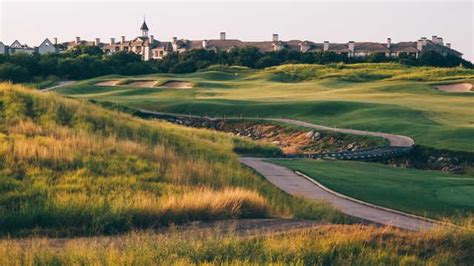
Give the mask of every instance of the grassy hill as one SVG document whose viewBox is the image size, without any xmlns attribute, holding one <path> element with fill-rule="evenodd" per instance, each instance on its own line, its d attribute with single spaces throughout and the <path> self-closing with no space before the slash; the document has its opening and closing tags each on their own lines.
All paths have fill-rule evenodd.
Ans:
<svg viewBox="0 0 474 266">
<path fill-rule="evenodd" d="M 260 153 L 275 152 L 273 147 L 259 145 L 218 132 L 181 127 L 163 122 L 142 120 L 125 114 L 107 110 L 82 101 L 67 99 L 48 93 L 41 94 L 18 86 L 4 83 L 0 87 L 0 234 L 29 234 L 35 232 L 60 235 L 114 233 L 139 228 L 150 228 L 197 220 L 211 220 L 231 218 L 294 217 L 333 220 L 344 219 L 337 212 L 323 204 L 312 203 L 286 195 L 260 177 L 240 165 L 233 150 L 256 151 Z"/>
<path fill-rule="evenodd" d="M 324 125 L 403 134 L 414 137 L 417 143 L 424 146 L 455 151 L 474 152 L 474 144 L 471 140 L 474 130 L 474 92 L 456 93 L 436 90 L 433 86 L 437 84 L 464 82 L 474 83 L 474 70 L 455 68 L 408 67 L 395 64 L 356 64 L 352 65 L 286 65 L 258 71 L 238 68 L 224 68 L 214 67 L 207 71 L 180 75 L 162 74 L 132 77 L 109 76 L 81 82 L 76 85 L 59 90 L 60 93 L 70 96 L 112 102 L 136 108 L 144 108 L 152 110 L 194 114 L 283 117 L 293 118 Z M 191 89 L 171 89 L 162 87 L 138 88 L 127 86 L 108 87 L 95 85 L 98 81 L 128 79 L 155 79 L 160 84 L 168 80 L 188 81 L 196 85 Z"/>
</svg>

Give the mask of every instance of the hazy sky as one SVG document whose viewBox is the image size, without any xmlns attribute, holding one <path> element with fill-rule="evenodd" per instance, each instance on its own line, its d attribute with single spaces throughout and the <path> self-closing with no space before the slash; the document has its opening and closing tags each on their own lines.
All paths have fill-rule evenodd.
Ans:
<svg viewBox="0 0 474 266">
<path fill-rule="evenodd" d="M 298 39 L 306 39 L 319 42 L 326 40 L 333 42 L 362 41 L 372 41 L 385 42 L 387 37 L 391 37 L 393 42 L 415 40 L 423 36 L 430 38 L 434 35 L 442 36 L 446 42 L 452 43 L 452 47 L 462 52 L 467 59 L 474 61 L 473 0 L 455 1 L 431 1 L 427 0 L 417 1 L 299 1 L 235 1 L 231 2 L 213 1 L 175 1 L 171 2 L 149 1 L 113 1 L 109 0 L 97 1 L 10 1 L 0 0 L 0 40 L 8 45 L 16 39 L 31 46 L 38 46 L 45 38 L 59 37 L 59 41 L 71 40 L 76 36 L 91 40 L 96 37 L 108 42 L 110 37 L 119 39 L 122 34 L 131 39 L 139 34 L 139 29 L 145 13 L 150 32 L 159 40 L 169 40 L 174 36 L 191 39 L 207 39 L 218 38 L 220 30 L 227 32 L 227 37 L 245 40 L 271 40 L 272 33 L 278 33 L 281 40 Z"/>
</svg>

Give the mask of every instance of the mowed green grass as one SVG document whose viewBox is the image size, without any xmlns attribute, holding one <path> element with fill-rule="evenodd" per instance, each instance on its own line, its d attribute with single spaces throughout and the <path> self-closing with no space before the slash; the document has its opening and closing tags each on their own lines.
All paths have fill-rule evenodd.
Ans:
<svg viewBox="0 0 474 266">
<path fill-rule="evenodd" d="M 433 86 L 440 83 L 474 82 L 474 70 L 431 68 L 411 68 L 393 64 L 362 64 L 327 66 L 289 65 L 259 71 L 255 70 L 236 71 L 228 70 L 212 70 L 182 75 L 161 74 L 132 77 L 138 79 L 179 80 L 192 82 L 196 87 L 186 90 L 160 88 L 106 87 L 94 86 L 98 81 L 131 77 L 109 76 L 81 82 L 73 86 L 61 89 L 58 92 L 71 96 L 113 102 L 137 108 L 181 113 L 204 114 L 219 116 L 230 115 L 281 117 L 293 118 L 324 125 L 401 134 L 413 137 L 419 145 L 441 149 L 474 152 L 474 93 L 454 93 L 435 90 Z"/>
<path fill-rule="evenodd" d="M 449 174 L 433 171 L 389 167 L 385 165 L 361 162 L 318 160 L 303 160 L 280 159 L 271 161 L 273 162 L 304 173 L 325 186 L 340 193 L 368 202 L 406 212 L 438 218 L 443 217 L 463 216 L 474 212 L 474 177 Z"/>
</svg>

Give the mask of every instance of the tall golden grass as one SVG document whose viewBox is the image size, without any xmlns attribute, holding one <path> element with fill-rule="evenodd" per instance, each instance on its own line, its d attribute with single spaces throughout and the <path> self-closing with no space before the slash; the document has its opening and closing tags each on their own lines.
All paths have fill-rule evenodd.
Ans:
<svg viewBox="0 0 474 266">
<path fill-rule="evenodd" d="M 159 121 L 144 120 L 125 114 L 103 109 L 83 101 L 63 98 L 51 93 L 41 94 L 13 84 L 0 84 L 0 210 L 0 234 L 28 234 L 35 231 L 57 234 L 85 234 L 114 233 L 135 228 L 154 227 L 181 222 L 239 217 L 256 217 L 279 216 L 334 220 L 345 219 L 325 204 L 313 203 L 286 195 L 249 170 L 240 165 L 233 151 L 237 146 L 266 151 L 267 147 L 252 143 L 247 140 L 233 138 L 225 134 L 206 130 L 186 128 Z"/>
<path fill-rule="evenodd" d="M 254 265 L 259 264 L 290 265 L 470 265 L 474 259 L 474 235 L 470 233 L 446 230 L 418 233 L 366 226 L 321 225 L 317 227 L 275 234 L 262 235 L 240 236 L 238 231 L 230 232 L 217 229 L 207 230 L 181 229 L 167 233 L 133 232 L 123 236 L 63 239 L 32 238 L 19 240 L 0 240 L 0 265 L 46 265 L 55 264 L 78 265 L 185 265 L 195 264 L 216 265 Z"/>
</svg>

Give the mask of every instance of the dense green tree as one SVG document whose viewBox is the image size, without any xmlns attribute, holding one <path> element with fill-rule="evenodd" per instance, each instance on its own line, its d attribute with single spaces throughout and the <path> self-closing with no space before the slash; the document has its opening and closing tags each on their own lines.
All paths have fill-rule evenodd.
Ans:
<svg viewBox="0 0 474 266">
<path fill-rule="evenodd" d="M 196 63 L 192 61 L 185 61 L 187 62 L 182 62 L 177 64 L 170 68 L 169 72 L 174 73 L 189 73 L 194 72 L 198 69 Z"/>
<path fill-rule="evenodd" d="M 3 63 L 5 64 L 0 64 L 0 80 L 10 81 L 16 83 L 29 81 L 30 77 L 29 73 L 28 73 L 27 69 L 21 66 L 8 63 Z"/>
<path fill-rule="evenodd" d="M 367 59 L 369 63 L 378 63 L 390 61 L 390 59 L 386 57 L 384 53 L 374 53 L 370 55 L 369 55 Z"/>
</svg>

